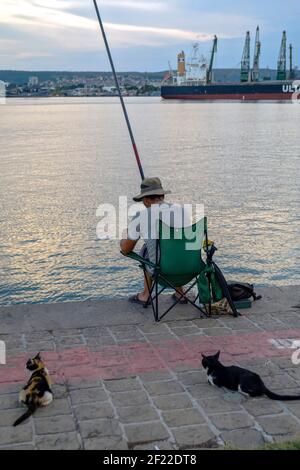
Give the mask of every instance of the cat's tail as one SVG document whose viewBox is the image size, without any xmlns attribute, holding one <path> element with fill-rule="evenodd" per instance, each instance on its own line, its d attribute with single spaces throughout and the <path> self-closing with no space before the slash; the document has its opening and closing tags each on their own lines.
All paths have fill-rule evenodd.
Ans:
<svg viewBox="0 0 300 470">
<path fill-rule="evenodd" d="M 13 425 L 14 427 L 20 424 L 31 416 L 35 411 L 37 407 L 35 404 L 32 404 L 24 414 L 19 418 L 15 421 Z"/>
<path fill-rule="evenodd" d="M 296 396 L 297 395 L 279 395 L 271 391 L 265 387 L 264 388 L 264 394 L 269 398 L 273 400 L 288 401 L 296 400 L 300 400 L 300 395 Z"/>
</svg>

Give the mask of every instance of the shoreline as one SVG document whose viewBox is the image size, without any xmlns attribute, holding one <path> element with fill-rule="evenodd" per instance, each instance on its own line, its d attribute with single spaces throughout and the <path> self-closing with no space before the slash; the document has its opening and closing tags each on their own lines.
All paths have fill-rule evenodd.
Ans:
<svg viewBox="0 0 300 470">
<path fill-rule="evenodd" d="M 105 326 L 122 324 L 133 325 L 145 322 L 153 322 L 151 306 L 145 309 L 138 305 L 132 304 L 125 298 L 97 300 L 71 301 L 51 303 L 20 304 L 5 306 L 0 306 L 1 334 L 13 334 L 17 323 L 21 331 L 42 331 L 47 324 L 51 328 L 51 323 L 55 323 L 58 328 L 82 328 L 86 326 Z M 281 287 L 265 287 L 256 289 L 257 293 L 262 295 L 262 299 L 252 303 L 252 308 L 241 312 L 243 317 L 244 312 L 250 315 L 259 313 L 263 314 L 278 313 L 290 310 L 300 314 L 300 284 Z M 199 319 L 199 314 L 195 308 L 188 306 L 177 306 L 174 312 L 166 316 L 166 321 L 184 321 L 199 320 L 199 322 L 206 320 Z M 162 298 L 163 306 L 170 303 L 170 294 L 165 294 Z M 212 316 L 211 321 L 217 321 L 217 317 Z"/>
<path fill-rule="evenodd" d="M 42 96 L 37 95 L 21 96 L 7 96 L 4 98 L 9 99 L 18 99 L 23 98 L 21 99 L 34 98 L 48 99 L 51 98 L 81 98 L 119 98 L 119 95 L 112 95 L 108 94 L 106 95 L 94 95 L 74 96 Z M 160 93 L 159 95 L 122 95 L 124 99 L 125 98 L 146 98 L 144 97 L 154 98 L 161 97 Z"/>
</svg>

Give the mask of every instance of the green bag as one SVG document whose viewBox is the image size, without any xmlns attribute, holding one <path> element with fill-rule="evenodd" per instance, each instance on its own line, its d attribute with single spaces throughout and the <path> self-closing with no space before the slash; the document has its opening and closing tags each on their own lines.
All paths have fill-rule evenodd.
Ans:
<svg viewBox="0 0 300 470">
<path fill-rule="evenodd" d="M 210 264 L 212 265 L 207 265 L 198 278 L 198 290 L 200 301 L 204 304 L 208 304 L 212 298 L 214 303 L 220 301 L 224 297 L 222 289 L 218 281 L 215 271 L 214 265 Z M 211 287 L 211 293 L 209 287 L 208 275 L 210 275 Z"/>
</svg>

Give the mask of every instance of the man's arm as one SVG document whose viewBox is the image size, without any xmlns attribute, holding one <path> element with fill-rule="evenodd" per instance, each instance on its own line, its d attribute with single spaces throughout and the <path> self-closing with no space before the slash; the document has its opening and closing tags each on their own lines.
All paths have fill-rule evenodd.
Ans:
<svg viewBox="0 0 300 470">
<path fill-rule="evenodd" d="M 123 238 L 120 242 L 120 244 L 121 252 L 125 255 L 130 254 L 128 253 L 132 252 L 140 237 L 140 214 L 138 213 L 132 220 L 129 225 L 127 230 L 124 230 L 123 234 Z"/>
<path fill-rule="evenodd" d="M 123 254 L 126 255 L 130 253 L 134 248 L 137 242 L 137 240 L 123 239 L 122 239 L 120 243 L 120 247 Z"/>
</svg>

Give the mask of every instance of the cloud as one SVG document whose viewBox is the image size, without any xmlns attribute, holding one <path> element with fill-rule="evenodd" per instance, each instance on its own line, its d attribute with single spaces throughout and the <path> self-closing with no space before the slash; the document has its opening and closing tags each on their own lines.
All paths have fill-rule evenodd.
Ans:
<svg viewBox="0 0 300 470">
<path fill-rule="evenodd" d="M 140 1 L 128 0 L 102 0 L 101 4 L 107 7 L 111 8 L 115 8 L 132 9 L 136 11 L 138 10 L 147 11 L 164 11 L 169 9 L 169 5 L 165 2 L 144 1 L 138 0 Z"/>
<path fill-rule="evenodd" d="M 136 69 L 160 67 L 173 57 L 179 48 L 190 49 L 191 42 L 198 41 L 202 43 L 201 49 L 210 49 L 212 35 L 217 34 L 219 39 L 233 39 L 220 43 L 221 57 L 225 59 L 227 66 L 234 66 L 237 62 L 236 54 L 242 51 L 245 31 L 249 29 L 254 32 L 257 24 L 261 25 L 264 58 L 271 46 L 273 39 L 271 28 L 278 23 L 277 12 L 265 7 L 261 0 L 240 3 L 237 9 L 236 0 L 208 2 L 201 0 L 99 0 L 98 4 L 106 27 L 109 42 L 115 55 L 119 56 L 126 67 L 128 56 L 132 57 L 132 64 L 136 56 Z M 103 62 L 104 47 L 97 22 L 92 0 L 0 0 L 0 55 L 6 59 L 1 61 L 1 66 L 13 68 L 22 62 L 28 67 L 33 66 L 38 67 L 40 56 L 44 68 L 48 66 L 55 67 L 55 59 L 61 64 L 73 57 L 76 69 L 75 58 L 84 58 L 87 69 L 89 61 L 93 64 L 99 62 L 99 53 Z M 286 29 L 292 29 L 292 21 L 296 22 L 297 16 L 288 12 L 284 14 L 286 7 L 281 6 L 281 20 Z M 294 43 L 299 39 L 298 24 L 294 28 Z M 12 43 L 17 38 L 18 44 Z M 272 0 L 266 0 L 270 5 Z M 236 47 L 233 52 L 230 47 Z M 271 57 L 275 56 L 273 49 Z"/>
<path fill-rule="evenodd" d="M 99 29 L 96 19 L 87 18 L 87 17 L 66 11 L 67 8 L 78 7 L 79 3 L 74 1 L 67 2 L 63 0 L 31 0 L 23 0 L 13 1 L 4 0 L 0 22 L 9 25 L 15 29 L 20 29 L 25 32 L 29 33 L 28 27 L 30 27 L 30 33 L 34 32 L 41 37 L 46 36 L 50 37 L 54 40 L 64 39 L 63 45 L 66 49 L 77 47 L 84 49 L 92 47 L 91 40 L 92 37 L 94 42 L 94 32 Z M 159 27 L 153 26 L 111 22 L 104 22 L 105 26 L 110 33 L 110 37 L 111 41 L 114 46 L 123 47 L 129 44 L 144 45 L 160 45 L 182 41 L 207 41 L 213 37 L 213 33 L 201 33 L 179 28 Z M 149 8 L 155 4 L 159 9 L 161 6 L 161 2 L 142 2 L 139 5 L 140 8 Z M 137 2 L 124 0 L 123 6 L 129 5 L 133 7 Z M 79 33 L 74 30 L 79 29 L 84 31 L 84 37 L 75 38 Z M 53 29 L 62 30 L 65 38 L 60 37 L 58 32 L 53 33 Z M 111 3 L 116 6 L 121 0 L 116 0 Z M 99 42 L 95 42 L 95 46 L 99 47 Z M 227 37 L 227 35 L 220 35 L 220 37 Z"/>
<path fill-rule="evenodd" d="M 108 29 L 113 30 L 135 33 L 140 33 L 145 34 L 155 35 L 163 37 L 176 38 L 176 40 L 187 40 L 194 41 L 192 40 L 207 41 L 214 36 L 207 34 L 200 34 L 197 32 L 181 30 L 182 29 L 163 28 L 143 26 L 130 25 L 126 24 L 121 24 L 105 23 L 105 25 Z"/>
<path fill-rule="evenodd" d="M 164 2 L 157 0 L 158 1 L 152 0 L 99 0 L 98 3 L 99 8 L 107 8 L 130 9 L 146 11 L 163 11 L 169 9 L 169 5 L 165 0 Z M 61 9 L 65 10 L 82 9 L 83 7 L 90 8 L 92 7 L 92 0 L 28 0 L 33 6 L 61 10 Z M 20 3 L 18 0 L 14 3 Z"/>
<path fill-rule="evenodd" d="M 31 0 L 20 0 L 16 1 L 2 0 L 1 9 L 0 23 L 9 24 L 13 27 L 15 27 L 19 24 L 35 24 L 40 26 L 57 27 L 63 27 L 67 29 L 68 27 L 89 28 L 94 26 L 94 22 L 88 18 L 63 11 L 62 10 L 49 7 L 48 2 L 42 1 L 38 2 Z M 43 34 L 43 30 L 41 29 L 39 34 Z M 59 1 L 59 3 L 66 3 Z"/>
<path fill-rule="evenodd" d="M 94 34 L 99 28 L 97 20 L 65 11 L 67 7 L 74 5 L 78 6 L 77 2 L 71 2 L 68 5 L 65 1 L 59 0 L 52 2 L 44 0 L 20 0 L 17 2 L 4 0 L 0 22 L 11 26 L 15 29 L 20 29 L 25 33 L 36 33 L 39 37 L 48 36 L 54 41 L 63 40 L 62 44 L 67 49 L 79 48 L 83 49 L 99 47 L 99 41 L 95 41 Z M 104 24 L 107 30 L 111 32 L 110 37 L 112 44 L 119 47 L 123 47 L 130 44 L 143 45 L 159 45 L 174 41 L 193 41 L 197 38 L 204 41 L 209 39 L 213 35 L 205 34 L 199 35 L 198 31 L 192 31 L 176 28 L 159 27 L 138 25 L 122 23 L 105 22 Z M 146 3 L 142 3 L 139 5 L 148 8 L 154 2 Z M 84 31 L 84 37 L 76 32 L 76 28 Z M 123 6 L 128 3 L 132 6 L 136 3 L 125 0 Z M 65 9 L 60 10 L 53 7 L 64 6 Z M 60 34 L 59 30 L 63 31 L 63 38 Z M 160 2 L 154 5 L 161 6 Z M 115 5 L 119 2 L 116 0 Z M 53 29 L 58 30 L 54 32 Z"/>
<path fill-rule="evenodd" d="M 53 55 L 53 54 L 46 52 L 40 52 L 36 51 L 38 52 L 22 52 L 17 54 L 16 57 L 18 59 L 22 60 L 26 59 L 39 58 L 52 57 Z"/>
<path fill-rule="evenodd" d="M 82 5 L 84 1 L 76 0 L 32 0 L 26 3 L 30 3 L 34 6 L 53 9 L 67 9 L 80 8 Z M 18 1 L 14 3 L 16 3 L 20 4 L 22 2 Z"/>
</svg>

